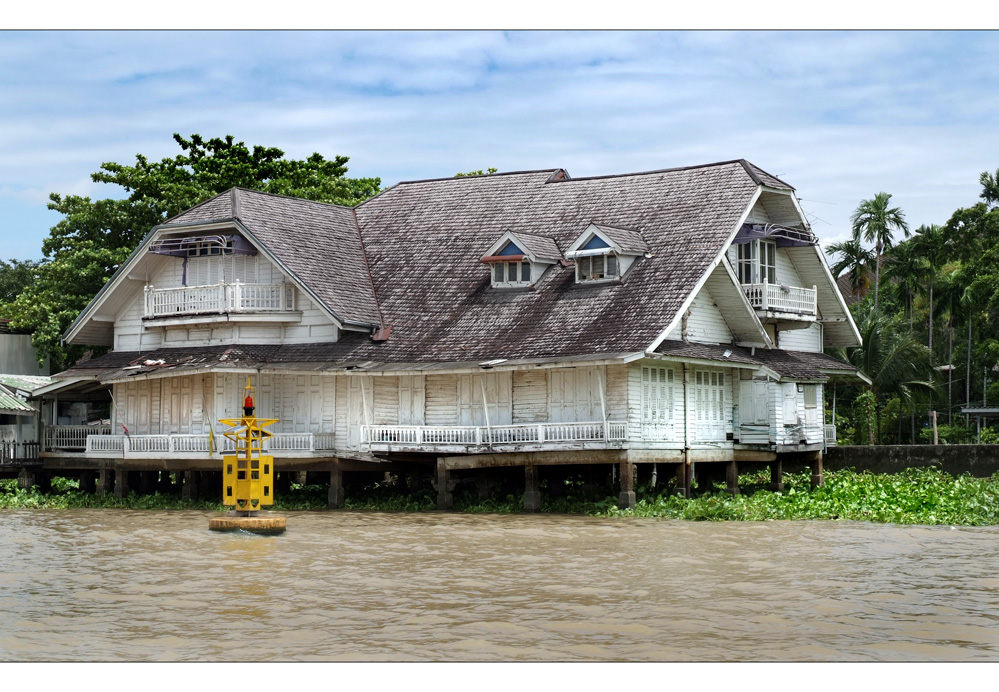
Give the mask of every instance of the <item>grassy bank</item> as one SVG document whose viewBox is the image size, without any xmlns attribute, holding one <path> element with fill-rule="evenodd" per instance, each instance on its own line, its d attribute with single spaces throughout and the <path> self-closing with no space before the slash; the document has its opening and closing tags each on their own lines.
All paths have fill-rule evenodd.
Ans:
<svg viewBox="0 0 999 692">
<path fill-rule="evenodd" d="M 693 520 L 735 520 L 746 521 L 814 519 L 867 521 L 906 524 L 984 525 L 999 524 L 999 473 L 985 479 L 966 476 L 953 477 L 937 469 L 910 469 L 902 473 L 886 475 L 843 471 L 827 472 L 825 487 L 810 489 L 808 474 L 785 474 L 784 492 L 767 491 L 768 472 L 740 475 L 741 496 L 731 497 L 720 484 L 708 489 L 697 489 L 692 499 L 673 498 L 668 487 L 637 487 L 637 506 L 631 510 L 618 510 L 616 495 L 597 498 L 584 496 L 580 482 L 568 481 L 555 498 L 552 488 L 542 488 L 542 512 L 607 516 L 638 516 Z M 19 490 L 13 480 L 0 481 L 0 508 L 91 508 L 223 510 L 219 501 L 185 501 L 173 494 L 131 495 L 124 499 L 79 492 L 76 481 L 56 478 L 49 493 Z M 376 484 L 361 489 L 355 488 L 347 493 L 346 508 L 385 511 L 434 511 L 437 497 L 431 488 L 410 494 L 390 485 Z M 475 513 L 515 513 L 523 511 L 519 492 L 500 494 L 492 499 L 480 500 L 475 491 L 458 489 L 454 494 L 455 511 Z M 317 510 L 326 508 L 326 486 L 293 486 L 290 492 L 276 497 L 275 510 Z"/>
</svg>

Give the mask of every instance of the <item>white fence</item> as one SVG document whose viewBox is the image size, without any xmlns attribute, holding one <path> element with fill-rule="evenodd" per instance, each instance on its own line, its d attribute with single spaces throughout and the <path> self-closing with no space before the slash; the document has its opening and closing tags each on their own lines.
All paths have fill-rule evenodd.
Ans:
<svg viewBox="0 0 999 692">
<path fill-rule="evenodd" d="M 61 425 L 59 426 L 44 426 L 43 431 L 43 437 L 42 442 L 44 451 L 78 450 L 87 448 L 87 437 L 92 436 L 109 436 L 112 430 L 110 425 Z"/>
<path fill-rule="evenodd" d="M 210 450 L 215 454 L 235 453 L 235 442 L 218 432 L 211 441 L 207 434 L 130 435 L 91 435 L 86 437 L 86 453 L 92 455 L 111 453 L 118 455 L 133 453 L 148 456 L 159 454 L 181 456 L 208 455 Z M 334 449 L 334 433 L 277 433 L 272 437 L 264 439 L 262 447 L 264 452 L 277 453 L 311 453 L 328 451 Z"/>
<path fill-rule="evenodd" d="M 743 288 L 751 305 L 758 310 L 792 313 L 807 315 L 817 315 L 817 287 L 807 288 L 780 285 L 764 282 L 759 284 L 744 284 Z"/>
<path fill-rule="evenodd" d="M 836 446 L 837 442 L 836 434 L 836 426 L 833 424 L 826 424 L 823 426 L 824 432 L 824 438 L 825 446 L 828 447 Z"/>
<path fill-rule="evenodd" d="M 294 309 L 294 293 L 290 284 L 246 284 L 237 282 L 231 284 L 222 282 L 218 284 L 157 289 L 150 285 L 145 287 L 145 317 L 157 317 L 204 313 L 261 312 L 289 311 Z"/>
<path fill-rule="evenodd" d="M 393 444 L 399 446 L 439 445 L 498 445 L 558 443 L 625 440 L 627 436 L 627 424 L 622 422 L 583 422 L 579 423 L 550 423 L 490 426 L 361 426 L 361 439 L 364 444 Z"/>
</svg>

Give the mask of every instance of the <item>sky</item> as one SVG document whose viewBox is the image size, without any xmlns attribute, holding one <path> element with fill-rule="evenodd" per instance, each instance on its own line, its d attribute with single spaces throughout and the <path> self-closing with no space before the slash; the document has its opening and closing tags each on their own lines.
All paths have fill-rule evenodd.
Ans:
<svg viewBox="0 0 999 692">
<path fill-rule="evenodd" d="M 42 240 L 61 217 L 46 207 L 50 192 L 120 198 L 122 189 L 90 181 L 103 161 L 133 164 L 137 153 L 155 160 L 180 154 L 171 134 L 233 137 L 248 144 L 281 148 L 288 157 L 348 155 L 350 177 L 379 177 L 384 185 L 494 167 L 502 171 L 566 168 L 573 177 L 629 173 L 744 158 L 793 185 L 822 245 L 849 238 L 850 217 L 860 201 L 885 190 L 904 211 L 910 226 L 946 222 L 954 210 L 978 202 L 980 173 L 999 168 L 999 32 L 810 31 L 87 31 L 0 31 L 0 259 L 40 259 Z"/>
</svg>

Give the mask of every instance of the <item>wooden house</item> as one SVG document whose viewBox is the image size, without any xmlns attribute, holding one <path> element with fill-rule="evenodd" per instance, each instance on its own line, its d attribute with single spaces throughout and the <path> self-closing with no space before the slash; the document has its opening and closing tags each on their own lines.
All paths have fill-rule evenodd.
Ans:
<svg viewBox="0 0 999 692">
<path fill-rule="evenodd" d="M 835 379 L 864 378 L 855 368 L 823 354 L 825 348 L 860 345 L 860 336 L 791 186 L 742 159 L 722 163 L 625 175 L 573 178 L 560 169 L 399 183 L 353 209 L 235 188 L 156 226 L 68 330 L 67 342 L 111 347 L 111 352 L 62 372 L 46 398 L 104 390 L 113 402 L 110 426 L 100 430 L 77 429 L 62 436 L 73 445 L 49 445 L 46 455 L 99 460 L 116 468 L 214 469 L 221 438 L 218 419 L 236 417 L 247 377 L 257 389 L 259 415 L 281 419 L 269 444 L 278 468 L 331 472 L 331 506 L 342 502 L 341 471 L 426 465 L 436 470 L 441 506 L 447 506 L 448 474 L 455 469 L 524 466 L 527 508 L 537 507 L 537 466 L 613 463 L 620 473 L 623 505 L 634 500 L 630 485 L 636 464 L 676 464 L 680 487 L 689 492 L 692 465 L 725 464 L 733 492 L 738 461 L 778 463 L 789 454 L 807 455 L 821 483 L 821 452 L 835 429 L 824 425 L 824 388 Z"/>
</svg>

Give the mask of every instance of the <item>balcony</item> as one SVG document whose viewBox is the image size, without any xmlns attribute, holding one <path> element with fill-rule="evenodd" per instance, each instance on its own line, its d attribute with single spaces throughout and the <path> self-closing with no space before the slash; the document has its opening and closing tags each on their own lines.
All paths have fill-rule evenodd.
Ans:
<svg viewBox="0 0 999 692">
<path fill-rule="evenodd" d="M 87 438 L 91 436 L 109 436 L 113 428 L 109 425 L 54 425 L 44 426 L 42 437 L 42 452 L 64 452 L 83 451 L 88 447 Z"/>
<path fill-rule="evenodd" d="M 768 316 L 775 316 L 808 321 L 814 321 L 817 314 L 817 290 L 814 285 L 811 289 L 764 282 L 756 284 L 743 284 L 743 288 L 752 307 L 759 313 L 763 313 Z"/>
<path fill-rule="evenodd" d="M 580 423 L 550 423 L 488 426 L 361 426 L 361 447 L 371 451 L 483 451 L 494 447 L 511 452 L 515 446 L 520 450 L 537 450 L 607 448 L 627 439 L 627 424 L 623 422 L 584 422 Z"/>
<path fill-rule="evenodd" d="M 206 458 L 210 452 L 219 455 L 235 453 L 235 443 L 219 433 L 211 441 L 207 434 L 132 435 L 87 435 L 85 448 L 86 456 L 92 458 L 173 459 Z M 262 452 L 285 458 L 306 458 L 331 456 L 334 448 L 334 433 L 277 433 L 263 441 Z"/>
<path fill-rule="evenodd" d="M 217 284 L 156 289 L 151 285 L 146 285 L 144 317 L 148 319 L 193 315 L 233 313 L 285 313 L 295 311 L 295 290 L 291 284 L 264 284 L 242 283 L 238 281 L 232 284 L 223 282 Z"/>
</svg>

